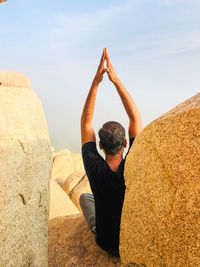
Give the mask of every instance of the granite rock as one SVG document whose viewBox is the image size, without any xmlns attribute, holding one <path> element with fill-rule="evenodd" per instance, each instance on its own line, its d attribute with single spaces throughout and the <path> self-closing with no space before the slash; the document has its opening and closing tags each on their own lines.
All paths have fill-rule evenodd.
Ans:
<svg viewBox="0 0 200 267">
<path fill-rule="evenodd" d="M 125 176 L 126 190 L 121 222 L 120 243 L 120 251 L 122 266 L 134 266 L 134 264 L 141 266 L 200 266 L 200 236 L 199 232 L 200 226 L 200 122 L 200 93 L 193 97 L 159 118 L 146 127 L 136 139 L 127 157 L 125 168 Z"/>
<path fill-rule="evenodd" d="M 94 266 L 98 267 L 107 266 L 111 267 L 116 266 L 120 266 L 120 262 L 119 258 L 111 256 L 104 251 L 96 244 L 94 235 L 89 229 L 84 219 L 81 215 L 76 215 L 72 216 L 58 217 L 49 221 L 49 233 L 48 237 L 49 241 L 48 245 L 49 251 L 49 267 L 62 267 L 79 266 L 83 267 Z"/>
<path fill-rule="evenodd" d="M 59 216 L 63 216 L 67 215 L 78 214 L 79 212 L 79 211 L 74 205 L 67 194 L 63 191 L 63 189 L 58 185 L 54 179 L 51 179 L 50 182 L 50 208 L 49 219 L 52 219 Z"/>
<path fill-rule="evenodd" d="M 78 172 L 85 173 L 81 154 L 76 153 L 72 153 L 68 150 L 64 150 L 62 151 L 54 152 L 54 157 L 52 174 L 52 178 L 54 179 L 59 178 L 63 180 L 63 183 L 67 178 L 68 176 L 76 172 Z"/>
<path fill-rule="evenodd" d="M 30 80 L 24 75 L 19 73 L 6 71 L 0 71 L 0 123 L 1 127 L 0 136 L 0 266 L 47 266 L 48 262 L 47 238 L 49 206 L 49 182 L 52 166 L 52 159 L 50 143 L 47 126 L 41 103 L 31 88 Z"/>
<path fill-rule="evenodd" d="M 69 196 L 73 190 L 77 185 L 78 184 L 83 180 L 85 176 L 84 172 L 76 172 L 68 176 L 66 180 L 65 180 L 63 185 L 62 188 Z"/>
<path fill-rule="evenodd" d="M 66 179 L 62 188 L 68 195 L 76 207 L 81 211 L 80 205 L 79 202 L 80 195 L 83 193 L 90 193 L 92 194 L 88 178 L 87 178 L 86 174 L 80 172 L 76 172 L 72 174 Z"/>
<path fill-rule="evenodd" d="M 71 153 L 71 151 L 67 149 L 58 150 L 58 151 L 54 149 L 56 148 L 53 148 L 52 151 L 53 160 L 54 160 L 56 156 L 62 155 L 65 154 L 70 155 Z"/>
<path fill-rule="evenodd" d="M 56 178 L 55 180 L 60 187 L 63 187 L 64 183 L 64 181 L 60 178 Z"/>
<path fill-rule="evenodd" d="M 70 197 L 75 206 L 81 211 L 80 205 L 79 202 L 80 195 L 83 193 L 88 193 L 92 194 L 92 193 L 88 179 L 86 175 L 83 178 L 71 192 L 70 195 Z"/>
</svg>

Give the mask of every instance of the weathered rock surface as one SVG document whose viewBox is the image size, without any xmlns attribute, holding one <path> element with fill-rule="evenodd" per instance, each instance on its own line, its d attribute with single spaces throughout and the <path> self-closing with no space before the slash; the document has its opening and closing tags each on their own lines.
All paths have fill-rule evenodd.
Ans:
<svg viewBox="0 0 200 267">
<path fill-rule="evenodd" d="M 120 266 L 119 258 L 113 257 L 108 254 L 100 248 L 98 246 L 95 241 L 94 234 L 90 232 L 86 223 L 84 219 L 81 215 L 72 216 L 58 217 L 54 219 L 49 222 L 49 233 L 48 237 L 49 241 L 49 267 L 66 267 L 75 266 L 79 267 L 94 266 L 99 267 L 110 266 L 108 267 L 116 266 Z"/>
<path fill-rule="evenodd" d="M 86 174 L 80 172 L 76 172 L 72 174 L 66 179 L 62 188 L 68 195 L 76 207 L 81 211 L 81 209 L 79 203 L 79 199 L 81 194 L 84 193 L 90 193 L 92 194 L 88 178 L 87 178 Z"/>
<path fill-rule="evenodd" d="M 59 216 L 70 215 L 79 213 L 79 211 L 74 205 L 67 194 L 64 192 L 62 188 L 58 185 L 54 179 L 51 179 L 50 182 L 50 208 L 49 219 L 52 219 Z"/>
<path fill-rule="evenodd" d="M 69 154 L 70 155 L 71 154 L 70 150 L 66 149 L 58 150 L 57 152 L 53 147 L 52 152 L 53 159 L 55 159 L 55 157 L 61 155 L 65 154 Z"/>
<path fill-rule="evenodd" d="M 54 158 L 52 174 L 52 178 L 54 179 L 59 178 L 63 180 L 63 183 L 67 178 L 68 176 L 76 172 L 78 172 L 85 173 L 81 154 L 72 153 L 68 150 L 64 150 L 62 151 L 54 152 Z"/>
<path fill-rule="evenodd" d="M 41 104 L 38 98 L 32 90 L 29 79 L 22 74 L 14 72 L 0 71 L 0 123 L 1 127 L 0 134 L 0 266 L 47 266 L 48 262 L 47 235 L 48 231 L 49 195 L 49 182 L 52 166 L 52 161 L 51 150 L 47 126 Z"/>
<path fill-rule="evenodd" d="M 80 205 L 79 202 L 80 195 L 83 193 L 88 193 L 92 194 L 88 179 L 86 175 L 85 175 L 82 181 L 78 184 L 77 185 L 70 194 L 70 197 L 75 206 L 81 211 Z"/>
<path fill-rule="evenodd" d="M 125 175 L 126 191 L 124 204 L 122 214 L 120 244 L 120 253 L 123 266 L 132 266 L 133 262 L 140 266 L 143 264 L 147 266 L 200 266 L 200 195 L 200 94 L 197 95 L 178 106 L 174 109 L 156 120 L 146 127 L 136 139 L 128 155 L 125 168 Z"/>
<path fill-rule="evenodd" d="M 55 180 L 60 187 L 63 187 L 64 183 L 64 181 L 60 178 L 56 178 Z"/>
<path fill-rule="evenodd" d="M 80 173 L 82 172 L 76 172 L 68 176 L 66 180 L 65 180 L 63 185 L 62 188 L 69 196 L 73 190 L 77 185 L 78 184 L 84 179 L 85 175 L 85 173 L 84 172 Z"/>
</svg>

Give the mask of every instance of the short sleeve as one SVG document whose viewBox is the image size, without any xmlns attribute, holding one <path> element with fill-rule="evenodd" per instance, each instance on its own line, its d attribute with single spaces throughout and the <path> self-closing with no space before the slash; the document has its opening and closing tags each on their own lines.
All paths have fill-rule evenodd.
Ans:
<svg viewBox="0 0 200 267">
<path fill-rule="evenodd" d="M 130 138 L 129 143 L 129 149 L 130 149 L 135 139 L 135 137 L 131 137 L 133 138 Z"/>
<path fill-rule="evenodd" d="M 129 148 L 127 153 L 125 157 L 125 160 L 130 150 L 130 148 L 131 148 L 133 143 L 135 139 L 135 137 L 131 138 L 129 140 Z"/>
<path fill-rule="evenodd" d="M 94 142 L 87 142 L 89 143 L 85 143 L 82 148 L 82 156 L 85 169 L 87 176 L 90 177 L 92 173 L 96 168 L 96 167 L 104 162 L 104 160 L 98 152 L 96 147 L 96 143 Z"/>
</svg>

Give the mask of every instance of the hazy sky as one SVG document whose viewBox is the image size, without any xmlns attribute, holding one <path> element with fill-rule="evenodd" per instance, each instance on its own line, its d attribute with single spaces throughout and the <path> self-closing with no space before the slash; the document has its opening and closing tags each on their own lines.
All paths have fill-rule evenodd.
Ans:
<svg viewBox="0 0 200 267">
<path fill-rule="evenodd" d="M 37 94 L 42 102 L 48 125 L 52 145 L 57 149 L 67 148 L 74 152 L 80 152 L 80 118 L 85 99 L 96 71 L 103 48 L 107 47 L 112 62 L 119 77 L 133 97 L 141 112 L 144 126 L 183 101 L 199 92 L 200 86 L 200 0 L 194 0 L 83 0 L 37 0 L 8 0 L 7 2 L 0 4 L 0 51 L 1 69 L 23 72 L 31 79 L 33 89 Z M 106 76 L 104 79 L 98 93 L 94 121 L 94 126 L 97 131 L 105 121 L 116 120 L 127 126 L 127 118 L 115 89 Z"/>
</svg>

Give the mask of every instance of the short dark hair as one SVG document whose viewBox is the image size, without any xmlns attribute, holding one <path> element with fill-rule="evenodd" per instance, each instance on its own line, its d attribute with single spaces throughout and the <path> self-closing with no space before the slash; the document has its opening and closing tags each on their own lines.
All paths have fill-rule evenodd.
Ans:
<svg viewBox="0 0 200 267">
<path fill-rule="evenodd" d="M 118 152 L 120 151 L 124 144 L 125 136 L 125 130 L 123 126 L 119 123 L 114 121 L 107 121 L 98 132 L 99 137 L 103 148 L 108 155 L 114 155 Z"/>
</svg>

